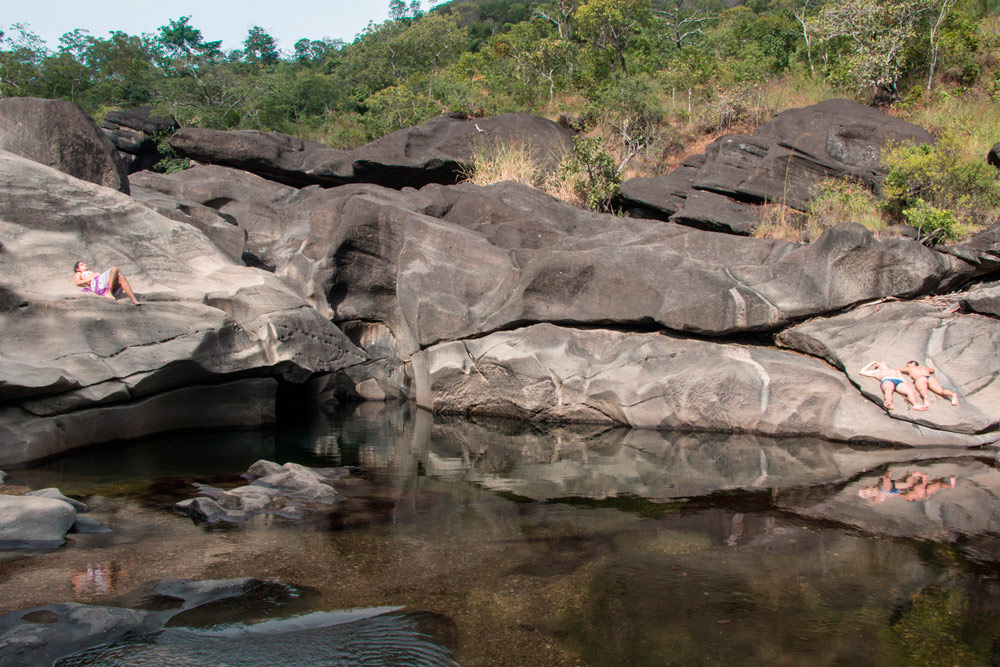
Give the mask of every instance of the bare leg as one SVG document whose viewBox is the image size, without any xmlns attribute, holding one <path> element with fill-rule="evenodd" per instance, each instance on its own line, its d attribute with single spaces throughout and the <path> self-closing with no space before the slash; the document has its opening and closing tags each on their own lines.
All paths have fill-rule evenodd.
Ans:
<svg viewBox="0 0 1000 667">
<path fill-rule="evenodd" d="M 117 267 L 112 267 L 109 271 L 109 281 L 107 290 L 104 295 L 108 299 L 115 300 L 114 292 L 119 288 L 119 271 Z"/>
<path fill-rule="evenodd" d="M 904 395 L 914 411 L 923 411 L 927 410 L 929 406 L 918 402 L 916 393 L 913 388 L 908 386 L 905 383 L 897 387 L 897 391 Z"/>
<path fill-rule="evenodd" d="M 141 302 L 137 300 L 133 290 L 131 287 L 129 282 L 125 276 L 121 275 L 119 277 L 119 282 L 122 289 L 129 298 L 134 305 L 141 305 Z"/>
<path fill-rule="evenodd" d="M 928 394 L 928 382 L 926 378 L 922 377 L 914 378 L 914 386 L 917 393 L 921 399 L 922 404 L 929 407 Z"/>
<path fill-rule="evenodd" d="M 925 380 L 926 384 L 932 392 L 950 400 L 952 406 L 958 406 L 958 398 L 955 392 L 945 389 L 937 379 L 932 377 Z"/>
<path fill-rule="evenodd" d="M 883 394 L 883 405 L 888 410 L 893 410 L 894 408 L 892 401 L 893 389 L 893 383 L 888 381 L 882 381 L 880 384 Z"/>
</svg>

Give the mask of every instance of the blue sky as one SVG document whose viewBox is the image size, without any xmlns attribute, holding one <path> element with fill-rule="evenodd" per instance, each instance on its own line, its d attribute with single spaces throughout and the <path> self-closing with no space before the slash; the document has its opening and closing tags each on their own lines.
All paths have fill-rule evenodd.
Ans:
<svg viewBox="0 0 1000 667">
<path fill-rule="evenodd" d="M 297 39 L 339 38 L 349 42 L 372 20 L 379 22 L 387 18 L 389 0 L 242 0 L 238 2 L 214 0 L 131 0 L 127 3 L 98 5 L 77 0 L 11 0 L 0 15 L 0 27 L 6 31 L 12 23 L 27 23 L 31 30 L 45 40 L 50 51 L 56 49 L 61 35 L 76 28 L 85 28 L 96 37 L 106 37 L 109 31 L 120 30 L 130 34 L 155 33 L 159 27 L 182 16 L 191 15 L 190 24 L 201 31 L 206 41 L 223 40 L 223 49 L 240 48 L 249 28 L 258 24 L 277 39 L 282 50 L 290 53 Z M 423 0 L 425 9 L 441 1 Z"/>
</svg>

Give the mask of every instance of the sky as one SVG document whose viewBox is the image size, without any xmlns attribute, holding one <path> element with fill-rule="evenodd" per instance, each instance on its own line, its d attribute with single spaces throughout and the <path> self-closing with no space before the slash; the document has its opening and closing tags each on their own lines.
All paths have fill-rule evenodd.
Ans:
<svg viewBox="0 0 1000 667">
<path fill-rule="evenodd" d="M 0 14 L 0 28 L 6 32 L 13 23 L 23 23 L 44 40 L 49 50 L 56 50 L 60 36 L 77 28 L 87 29 L 95 37 L 107 37 L 110 31 L 118 30 L 134 35 L 157 32 L 159 27 L 183 16 L 191 16 L 190 25 L 200 30 L 206 41 L 222 40 L 225 51 L 241 47 L 249 28 L 257 24 L 276 39 L 281 50 L 289 54 L 299 38 L 320 39 L 327 37 L 351 42 L 371 21 L 380 22 L 387 19 L 389 0 L 242 0 L 238 2 L 217 0 L 137 0 L 100 6 L 78 0 L 11 0 Z M 436 3 L 424 0 L 425 9 Z"/>
</svg>

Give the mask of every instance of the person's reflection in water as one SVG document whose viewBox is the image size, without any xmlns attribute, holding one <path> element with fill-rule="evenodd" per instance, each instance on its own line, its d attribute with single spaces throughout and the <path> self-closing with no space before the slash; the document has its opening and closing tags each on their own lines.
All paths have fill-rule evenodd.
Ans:
<svg viewBox="0 0 1000 667">
<path fill-rule="evenodd" d="M 926 473 L 915 471 L 910 473 L 902 480 L 894 481 L 890 473 L 884 474 L 876 485 L 859 489 L 858 495 L 872 503 L 881 503 L 891 496 L 897 496 L 911 502 L 926 500 L 942 489 L 955 487 L 957 480 L 954 475 L 930 481 Z"/>
<path fill-rule="evenodd" d="M 79 597 L 93 597 L 107 595 L 112 592 L 118 581 L 121 569 L 117 563 L 91 563 L 84 568 L 74 570 L 70 580 L 75 594 Z"/>
</svg>

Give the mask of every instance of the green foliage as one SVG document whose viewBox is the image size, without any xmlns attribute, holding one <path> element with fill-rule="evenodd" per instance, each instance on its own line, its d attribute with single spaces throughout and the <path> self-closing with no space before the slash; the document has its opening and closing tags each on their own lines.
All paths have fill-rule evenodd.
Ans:
<svg viewBox="0 0 1000 667">
<path fill-rule="evenodd" d="M 937 144 L 901 145 L 890 149 L 883 157 L 883 162 L 889 170 L 884 182 L 884 208 L 889 214 L 905 220 L 927 233 L 931 242 L 945 239 L 952 240 L 993 222 L 1000 210 L 1000 178 L 996 170 L 981 160 L 972 160 L 965 157 L 958 141 L 951 136 L 941 139 Z"/>
<path fill-rule="evenodd" d="M 558 176 L 568 183 L 573 191 L 590 210 L 611 212 L 611 202 L 618 192 L 621 184 L 621 177 L 612 157 L 604 150 L 598 137 L 585 138 L 580 136 L 574 136 L 574 151 L 561 163 Z"/>
<path fill-rule="evenodd" d="M 163 157 L 152 167 L 152 171 L 168 174 L 179 172 L 192 166 L 190 160 L 178 156 L 169 143 L 169 138 L 173 132 L 168 131 L 156 134 L 153 138 L 156 143 L 157 149 Z"/>
<path fill-rule="evenodd" d="M 857 182 L 843 179 L 829 179 L 819 185 L 817 193 L 810 202 L 807 213 L 810 225 L 821 231 L 841 223 L 858 223 L 876 233 L 885 228 L 886 223 L 880 212 L 878 201 L 874 194 Z"/>
<path fill-rule="evenodd" d="M 404 85 L 385 88 L 365 100 L 366 112 L 362 120 L 369 139 L 376 138 L 397 130 L 423 123 L 441 114 L 441 109 L 437 102 L 424 93 L 415 91 Z"/>
</svg>

